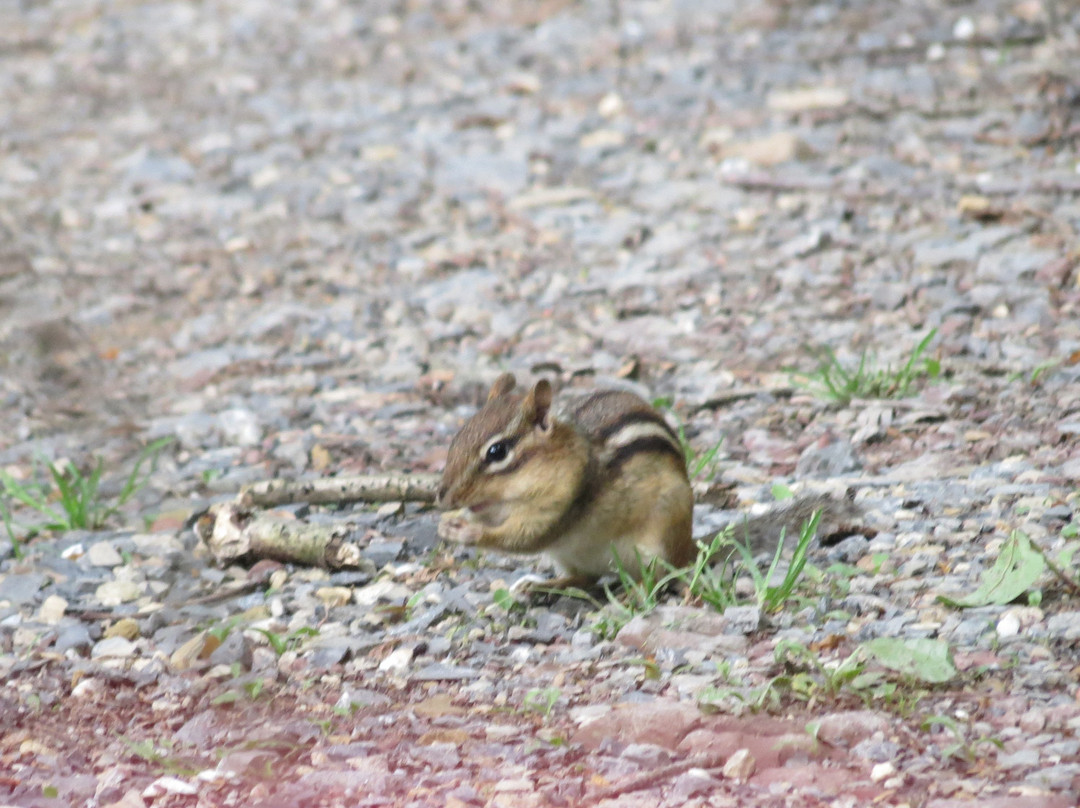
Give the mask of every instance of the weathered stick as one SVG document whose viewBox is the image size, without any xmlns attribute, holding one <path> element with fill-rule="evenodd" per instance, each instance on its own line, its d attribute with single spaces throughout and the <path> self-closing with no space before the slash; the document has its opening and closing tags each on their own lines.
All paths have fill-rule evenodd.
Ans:
<svg viewBox="0 0 1080 808">
<path fill-rule="evenodd" d="M 275 559 L 280 561 L 334 569 L 360 566 L 361 549 L 347 540 L 357 526 L 348 522 L 335 525 L 310 524 L 278 518 L 268 514 L 253 512 L 230 502 L 211 509 L 195 526 L 196 533 L 206 544 L 218 561 L 226 564 L 246 556 Z"/>
<path fill-rule="evenodd" d="M 362 557 L 360 548 L 347 540 L 356 526 L 348 522 L 337 525 L 312 524 L 280 518 L 256 509 L 297 502 L 324 504 L 348 502 L 412 501 L 430 503 L 434 501 L 439 479 L 436 474 L 392 474 L 328 478 L 303 481 L 267 480 L 244 487 L 234 502 L 212 507 L 195 525 L 195 532 L 220 563 L 227 564 L 244 557 L 269 558 L 286 562 L 333 569 L 359 566 Z M 694 482 L 695 499 L 725 507 L 734 507 L 734 485 L 727 483 Z"/>
<path fill-rule="evenodd" d="M 644 773 L 627 777 L 615 785 L 598 790 L 590 796 L 596 802 L 620 797 L 633 792 L 653 787 L 695 768 L 704 770 L 710 774 L 722 774 L 722 768 L 726 757 L 720 753 L 706 753 L 693 756 L 674 763 L 665 765 Z"/>
<path fill-rule="evenodd" d="M 738 401 L 757 397 L 759 395 L 771 395 L 777 397 L 789 398 L 795 393 L 796 387 L 789 385 L 767 387 L 744 387 L 718 391 L 696 407 L 696 411 L 720 409 Z"/>
<path fill-rule="evenodd" d="M 270 507 L 291 503 L 328 504 L 355 502 L 407 501 L 433 503 L 440 475 L 432 474 L 388 474 L 325 478 L 303 481 L 276 479 L 257 482 L 242 488 L 235 502 L 239 508 Z M 693 488 L 696 501 L 724 507 L 734 507 L 734 487 L 731 483 L 694 481 Z"/>
<path fill-rule="evenodd" d="M 352 502 L 408 501 L 429 503 L 434 501 L 439 479 L 437 474 L 398 474 L 367 475 L 325 478 L 302 481 L 276 479 L 257 482 L 242 488 L 237 500 L 241 507 L 249 508 L 254 506 L 271 507 L 289 503 L 302 502 L 313 504 L 326 504 Z"/>
</svg>

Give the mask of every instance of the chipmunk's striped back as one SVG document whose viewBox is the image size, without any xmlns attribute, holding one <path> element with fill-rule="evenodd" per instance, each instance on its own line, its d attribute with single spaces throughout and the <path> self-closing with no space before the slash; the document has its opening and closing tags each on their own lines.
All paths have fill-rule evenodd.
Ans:
<svg viewBox="0 0 1080 808">
<path fill-rule="evenodd" d="M 685 458 L 676 433 L 659 412 L 635 394 L 617 389 L 601 389 L 580 396 L 569 398 L 558 407 L 556 418 L 564 419 L 576 425 L 593 443 L 597 451 L 597 458 L 603 468 L 612 473 L 617 473 L 620 467 L 633 456 L 642 453 L 667 454 L 681 464 L 685 464 Z"/>
</svg>

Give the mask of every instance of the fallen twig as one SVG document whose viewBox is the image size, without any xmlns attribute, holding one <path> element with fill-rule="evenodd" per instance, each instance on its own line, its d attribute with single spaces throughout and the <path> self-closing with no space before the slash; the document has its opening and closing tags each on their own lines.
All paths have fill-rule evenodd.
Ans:
<svg viewBox="0 0 1080 808">
<path fill-rule="evenodd" d="M 713 394 L 696 407 L 695 411 L 713 410 L 720 409 L 738 401 L 755 398 L 759 396 L 773 396 L 779 398 L 789 398 L 795 393 L 796 389 L 794 385 L 779 385 L 768 387 L 742 387 L 719 391 Z"/>
<path fill-rule="evenodd" d="M 590 796 L 597 801 L 616 798 L 637 791 L 643 790 L 658 785 L 692 769 L 701 769 L 711 774 L 721 774 L 725 755 L 714 753 L 698 755 L 626 778 L 621 782 L 605 788 Z"/>
<path fill-rule="evenodd" d="M 1074 594 L 1080 594 L 1080 584 L 1071 576 L 1060 567 L 1055 561 L 1051 559 L 1047 551 L 1036 542 L 1029 537 L 1028 541 L 1030 545 L 1042 558 L 1048 569 Z"/>
<path fill-rule="evenodd" d="M 233 503 L 213 507 L 195 524 L 195 532 L 208 547 L 219 562 L 227 564 L 246 556 L 251 556 L 332 569 L 360 566 L 361 548 L 346 539 L 353 534 L 356 526 L 348 522 L 334 525 L 312 524 L 279 518 L 269 514 L 253 512 Z"/>
<path fill-rule="evenodd" d="M 313 504 L 327 504 L 353 502 L 411 501 L 429 503 L 434 501 L 438 484 L 439 476 L 434 474 L 395 474 L 333 477 L 302 481 L 277 479 L 262 481 L 243 487 L 236 502 L 242 507 L 249 508 L 254 506 L 271 507 L 289 503 L 302 502 Z"/>
<path fill-rule="evenodd" d="M 227 585 L 214 592 L 175 603 L 168 603 L 170 608 L 176 608 L 219 603 L 232 598 L 248 595 L 266 586 L 266 582 L 262 580 L 256 580 Z M 120 612 L 113 610 L 77 610 L 64 612 L 67 615 L 84 621 L 113 620 L 123 618 L 141 618 L 151 615 L 160 608 L 161 604 L 155 603 L 134 612 Z"/>
<path fill-rule="evenodd" d="M 785 178 L 762 172 L 724 175 L 724 183 L 752 192 L 783 193 L 821 193 L 848 200 L 864 201 L 871 200 L 899 200 L 924 198 L 928 191 L 919 188 L 865 187 L 851 183 L 842 183 L 823 178 Z M 1066 176 L 1052 176 L 1019 180 L 1007 179 L 981 182 L 974 179 L 957 181 L 940 190 L 962 193 L 980 194 L 989 197 L 1039 194 L 1056 195 L 1080 193 L 1080 177 Z"/>
<path fill-rule="evenodd" d="M 236 500 L 236 507 L 249 511 L 255 507 L 272 507 L 289 503 L 328 504 L 355 502 L 390 502 L 405 501 L 433 503 L 440 476 L 433 474 L 389 474 L 326 478 L 303 481 L 296 481 L 280 479 L 261 481 L 242 488 Z M 734 507 L 733 483 L 694 481 L 693 486 L 695 501 L 724 507 Z"/>
<path fill-rule="evenodd" d="M 195 524 L 194 531 L 220 563 L 227 564 L 245 557 L 264 558 L 331 569 L 360 566 L 361 548 L 348 540 L 356 527 L 350 523 L 336 525 L 310 524 L 257 511 L 261 507 L 270 507 L 290 503 L 331 504 L 351 502 L 411 501 L 433 503 L 440 476 L 433 474 L 390 474 L 326 478 L 302 481 L 274 479 L 243 487 L 234 502 L 211 507 Z M 714 482 L 693 482 L 694 497 L 697 501 L 725 508 L 735 507 L 734 483 Z"/>
</svg>

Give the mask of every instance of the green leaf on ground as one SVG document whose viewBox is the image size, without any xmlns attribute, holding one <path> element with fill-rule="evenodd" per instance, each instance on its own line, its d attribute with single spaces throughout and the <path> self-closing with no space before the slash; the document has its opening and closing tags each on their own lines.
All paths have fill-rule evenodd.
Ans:
<svg viewBox="0 0 1080 808">
<path fill-rule="evenodd" d="M 945 641 L 930 639 L 913 639 L 877 638 L 860 645 L 864 650 L 888 669 L 911 676 L 928 683 L 942 683 L 950 680 L 958 674 L 952 661 L 949 646 Z"/>
<path fill-rule="evenodd" d="M 782 501 L 792 499 L 794 495 L 793 491 L 787 486 L 781 483 L 774 483 L 771 488 L 773 496 L 776 501 Z"/>
<path fill-rule="evenodd" d="M 984 572 L 979 587 L 967 597 L 955 600 L 946 596 L 938 596 L 939 601 L 955 608 L 979 607 L 989 605 L 1002 605 L 1012 602 L 1033 587 L 1045 569 L 1045 562 L 1041 554 L 1032 547 L 1027 535 L 1015 530 L 1004 544 L 992 568 Z"/>
</svg>

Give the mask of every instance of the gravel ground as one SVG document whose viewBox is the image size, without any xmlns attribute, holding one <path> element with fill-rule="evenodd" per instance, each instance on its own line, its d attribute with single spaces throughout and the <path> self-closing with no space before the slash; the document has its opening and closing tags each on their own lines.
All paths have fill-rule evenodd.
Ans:
<svg viewBox="0 0 1080 808">
<path fill-rule="evenodd" d="M 0 6 L 0 462 L 9 486 L 43 481 L 46 461 L 102 468 L 102 502 L 120 505 L 99 530 L 29 530 L 42 517 L 17 504 L 0 560 L 0 804 L 23 806 L 393 806 L 753 805 L 1069 806 L 1080 800 L 1080 598 L 1049 572 L 1010 602 L 958 609 L 937 598 L 970 596 L 1016 530 L 1058 557 L 1080 519 L 1080 13 L 1065 0 L 769 3 L 553 0 L 530 3 L 17 0 Z M 469 553 L 437 542 L 434 512 L 414 505 L 285 509 L 316 524 L 349 524 L 364 557 L 357 569 L 329 572 L 271 562 L 219 568 L 191 532 L 191 518 L 257 479 L 441 469 L 450 438 L 500 370 L 577 385 L 627 378 L 671 405 L 696 452 L 718 445 L 718 478 L 735 486 L 738 508 L 697 507 L 698 534 L 773 500 L 776 485 L 854 491 L 866 534 L 811 551 L 812 565 L 828 572 L 775 613 L 745 607 L 720 614 L 674 595 L 624 625 L 589 601 L 552 597 L 512 605 L 499 590 L 543 562 Z M 831 402 L 792 382 L 817 367 L 820 350 L 899 369 L 925 337 L 941 373 L 897 398 Z M 940 684 L 866 665 L 870 679 L 841 679 L 842 663 L 879 637 L 947 643 L 955 670 Z M 116 503 L 145 446 L 172 439 L 134 474 L 147 484 Z"/>
</svg>

